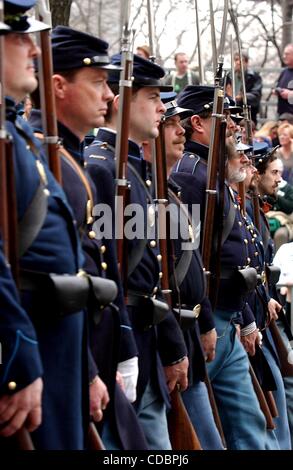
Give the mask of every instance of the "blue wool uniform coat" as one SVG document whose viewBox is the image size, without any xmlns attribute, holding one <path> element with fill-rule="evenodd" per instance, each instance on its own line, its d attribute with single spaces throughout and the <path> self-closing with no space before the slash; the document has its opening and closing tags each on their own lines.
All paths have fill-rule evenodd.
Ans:
<svg viewBox="0 0 293 470">
<path fill-rule="evenodd" d="M 85 345 L 85 319 L 84 312 L 79 312 L 60 318 L 43 300 L 43 292 L 21 291 L 22 307 L 32 319 L 39 345 L 39 350 L 43 368 L 44 391 L 43 396 L 43 420 L 41 426 L 32 435 L 37 448 L 48 449 L 82 449 L 84 445 L 84 427 L 88 412 L 88 401 L 83 385 L 87 376 L 87 353 Z M 45 175 L 48 198 L 47 203 L 47 211 L 43 225 L 31 245 L 20 259 L 20 268 L 42 273 L 75 274 L 82 265 L 83 259 L 78 238 L 71 211 L 64 193 L 49 170 L 44 160 L 32 152 L 32 146 L 39 150 L 39 143 L 34 137 L 30 126 L 16 115 L 13 100 L 7 100 L 7 130 L 12 137 L 15 180 L 17 201 L 17 218 L 21 221 L 39 186 L 41 176 L 36 164 L 36 159 L 42 163 Z M 36 360 L 26 365 L 27 369 L 36 370 Z M 14 346 L 17 351 L 17 337 Z"/>
<path fill-rule="evenodd" d="M 162 364 L 167 365 L 183 357 L 186 353 L 182 335 L 173 315 L 170 311 L 165 320 L 155 327 L 144 330 L 141 325 L 147 313 L 136 307 L 131 306 L 128 310 L 134 331 L 139 353 L 138 403 L 152 374 L 155 375 L 158 382 L 161 395 L 168 404 L 169 398 L 162 368 Z M 113 131 L 103 128 L 98 131 L 97 137 L 91 146 L 85 149 L 85 158 L 87 165 L 87 169 L 95 183 L 99 199 L 112 207 L 114 215 L 115 177 L 115 167 L 114 154 L 116 135 Z M 158 286 L 158 281 L 160 269 L 157 257 L 159 252 L 155 240 L 147 240 L 142 258 L 138 265 L 128 279 L 128 290 L 146 294 L 152 294 L 154 289 Z M 127 177 L 131 184 L 130 197 L 130 202 L 138 204 L 143 208 L 144 223 L 147 223 L 147 199 L 145 190 L 136 175 L 135 170 L 145 182 L 147 178 L 147 165 L 141 155 L 139 147 L 133 142 L 129 141 L 129 153 L 128 160 L 135 169 L 134 171 L 129 168 Z M 130 255 L 139 242 L 135 239 L 128 241 L 127 248 Z"/>
<path fill-rule="evenodd" d="M 115 280 L 119 291 L 112 307 L 108 306 L 101 311 L 98 304 L 88 310 L 90 351 L 89 356 L 89 376 L 90 380 L 98 373 L 107 386 L 110 396 L 110 402 L 104 414 L 113 424 L 113 428 L 117 430 L 120 444 L 122 449 L 144 449 L 146 445 L 132 407 L 116 382 L 117 363 L 137 355 L 137 348 L 127 312 L 124 303 L 116 259 L 116 246 L 109 240 L 103 240 L 97 233 L 97 237 L 93 239 L 88 236 L 94 227 L 86 222 L 88 195 L 84 184 L 77 172 L 63 155 L 61 160 L 62 170 L 62 185 L 73 211 L 81 240 L 85 260 L 84 269 L 92 275 Z M 85 171 L 82 145 L 77 137 L 65 126 L 58 122 L 58 134 L 62 141 L 63 146 L 70 154 L 83 172 Z M 41 129 L 41 115 L 39 110 L 33 110 L 31 117 L 31 122 L 36 131 Z M 99 202 L 96 188 L 88 172 L 86 176 L 92 193 L 94 205 Z M 132 434 L 124 427 L 127 422 L 134 432 Z M 102 421 L 98 427 L 104 426 Z"/>
</svg>

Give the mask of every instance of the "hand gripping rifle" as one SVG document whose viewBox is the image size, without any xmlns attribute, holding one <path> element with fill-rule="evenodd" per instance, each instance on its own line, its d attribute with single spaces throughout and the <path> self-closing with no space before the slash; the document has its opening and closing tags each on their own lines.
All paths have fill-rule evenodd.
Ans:
<svg viewBox="0 0 293 470">
<path fill-rule="evenodd" d="M 2 33 L 6 28 L 3 22 L 4 16 L 4 1 L 0 0 L 0 91 L 0 184 L 0 229 L 3 241 L 4 251 L 5 256 L 9 261 L 16 285 L 18 285 L 18 275 L 19 271 L 17 255 L 18 251 L 17 236 L 17 209 L 13 165 L 12 142 L 7 133 L 5 125 L 6 115 L 4 81 L 4 63 L 5 59 L 4 40 Z M 15 445 L 20 450 L 35 450 L 29 433 L 24 426 L 13 435 L 11 439 L 15 441 Z M 6 31 L 9 32 L 9 26 Z"/>
<path fill-rule="evenodd" d="M 122 68 L 120 76 L 119 89 L 119 107 L 118 114 L 117 135 L 115 148 L 116 168 L 116 193 L 115 228 L 117 235 L 117 250 L 118 262 L 123 284 L 125 294 L 127 294 L 127 274 L 128 266 L 127 251 L 124 236 L 124 212 L 129 196 L 129 186 L 127 178 L 128 145 L 129 131 L 130 109 L 132 90 L 132 82 L 133 54 L 131 42 L 131 31 L 129 26 L 131 1 L 127 0 L 123 3 L 124 9 L 124 13 L 121 50 L 122 57 L 121 62 Z"/>
</svg>

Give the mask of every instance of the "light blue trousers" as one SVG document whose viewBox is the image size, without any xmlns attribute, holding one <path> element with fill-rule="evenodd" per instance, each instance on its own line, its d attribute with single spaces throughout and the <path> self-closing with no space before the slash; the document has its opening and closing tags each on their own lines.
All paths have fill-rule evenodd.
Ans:
<svg viewBox="0 0 293 470">
<path fill-rule="evenodd" d="M 182 393 L 182 398 L 191 421 L 197 434 L 203 450 L 223 450 L 222 442 L 214 420 L 206 386 L 204 382 L 197 382 L 197 383 L 190 385 L 186 391 Z"/>
<path fill-rule="evenodd" d="M 255 394 L 249 372 L 249 363 L 247 355 L 237 336 L 235 327 L 231 321 L 238 314 L 220 310 L 216 310 L 214 316 L 218 338 L 216 349 L 216 356 L 215 360 L 207 364 L 208 373 L 211 380 L 220 415 L 228 449 L 243 450 L 266 450 L 266 422 Z"/>
<path fill-rule="evenodd" d="M 140 424 L 142 427 L 150 450 L 171 450 L 171 445 L 169 437 L 165 404 L 157 392 L 151 381 L 147 385 L 147 386 L 143 394 L 137 410 L 137 414 Z"/>
</svg>

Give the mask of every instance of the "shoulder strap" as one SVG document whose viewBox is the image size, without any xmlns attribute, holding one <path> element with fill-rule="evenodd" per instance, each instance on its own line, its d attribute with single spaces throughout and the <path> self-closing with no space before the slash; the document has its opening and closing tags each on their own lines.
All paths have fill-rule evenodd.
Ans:
<svg viewBox="0 0 293 470">
<path fill-rule="evenodd" d="M 89 182 L 82 169 L 79 165 L 67 150 L 62 146 L 59 149 L 59 153 L 65 162 L 69 164 L 79 177 L 83 184 L 87 194 L 86 218 L 85 222 L 87 225 L 92 223 L 92 214 L 94 205 L 94 201 L 92 191 Z"/>
<path fill-rule="evenodd" d="M 144 238 L 139 240 L 134 250 L 132 250 L 128 257 L 128 277 L 131 275 L 139 264 L 143 256 L 145 249 L 147 245 L 147 240 L 148 239 Z M 127 165 L 128 167 L 136 177 L 140 183 L 146 194 L 146 197 L 150 204 L 152 201 L 152 197 L 145 184 L 145 183 L 140 175 L 133 165 L 128 161 Z"/>
<path fill-rule="evenodd" d="M 186 276 L 189 269 L 192 257 L 192 250 L 182 250 L 181 255 L 177 264 L 171 276 L 169 281 L 171 289 L 174 291 L 175 287 L 179 288 Z M 186 219 L 187 223 L 192 226 L 190 219 L 190 216 L 184 205 L 182 205 L 180 200 L 173 191 L 172 192 L 169 187 L 168 192 L 169 194 L 179 207 L 179 210 L 184 212 Z"/>
<path fill-rule="evenodd" d="M 230 196 L 229 200 L 230 202 L 229 211 L 227 217 L 225 218 L 222 233 L 221 245 L 223 245 L 227 239 L 233 227 L 236 215 L 236 210 L 234 206 L 231 193 L 229 187 L 229 192 Z"/>
<path fill-rule="evenodd" d="M 18 223 L 18 257 L 21 258 L 33 243 L 40 231 L 46 217 L 48 203 L 47 205 L 48 193 L 46 190 L 47 180 L 45 171 L 42 163 L 38 157 L 39 152 L 37 151 L 36 147 L 32 141 L 24 132 L 20 126 L 18 129 L 21 133 L 23 137 L 30 146 L 31 150 L 35 157 L 36 165 L 40 178 L 39 185 L 31 202 L 22 218 Z"/>
<path fill-rule="evenodd" d="M 183 161 L 184 163 L 188 162 L 188 166 L 190 166 L 191 172 L 189 173 L 194 174 L 196 167 L 198 164 L 200 160 L 200 157 L 197 155 L 190 152 L 185 152 L 182 157 L 178 162 L 175 168 L 175 172 L 184 171 L 181 169 Z M 189 158 L 190 160 L 187 159 Z"/>
<path fill-rule="evenodd" d="M 21 258 L 26 252 L 36 238 L 43 225 L 47 212 L 47 195 L 45 191 L 45 186 L 40 177 L 40 183 L 35 194 L 22 219 L 18 224 L 18 230 L 19 234 L 18 241 L 18 257 Z"/>
</svg>

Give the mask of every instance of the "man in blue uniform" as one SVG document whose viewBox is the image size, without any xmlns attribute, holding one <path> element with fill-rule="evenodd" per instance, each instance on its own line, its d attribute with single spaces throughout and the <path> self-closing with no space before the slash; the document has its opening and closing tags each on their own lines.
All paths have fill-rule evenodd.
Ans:
<svg viewBox="0 0 293 470">
<path fill-rule="evenodd" d="M 120 283 L 114 244 L 97 236 L 92 227 L 93 217 L 93 210 L 98 201 L 97 193 L 89 175 L 84 172 L 83 145 L 84 137 L 90 129 L 103 125 L 108 102 L 113 99 L 113 95 L 106 82 L 109 70 L 116 70 L 111 64 L 107 52 L 108 44 L 100 39 L 65 26 L 58 26 L 52 31 L 53 85 L 56 102 L 56 112 L 58 120 L 58 132 L 63 144 L 59 153 L 61 158 L 63 187 L 74 213 L 86 258 L 85 271 L 95 276 L 114 279 L 118 285 Z M 137 373 L 137 350 L 120 288 L 120 292 L 113 305 L 105 308 L 105 302 L 92 302 L 88 309 L 90 342 L 93 359 L 90 363 L 90 413 L 96 420 L 100 420 L 110 397 L 110 402 L 106 413 L 106 417 L 100 427 L 104 429 L 104 423 L 111 421 L 111 428 L 120 441 L 119 448 L 129 449 L 144 448 L 144 444 L 139 438 L 142 433 L 135 424 L 137 420 L 133 408 L 116 382 L 117 362 L 119 372 L 122 376 L 127 397 L 132 401 L 135 400 Z M 41 125 L 41 111 L 34 110 L 30 119 L 37 130 Z M 132 433 L 125 431 L 123 424 L 127 421 Z"/>
<path fill-rule="evenodd" d="M 261 328 L 263 336 L 263 343 L 262 350 L 270 366 L 276 385 L 274 395 L 278 411 L 278 417 L 275 418 L 276 428 L 275 432 L 281 450 L 291 449 L 284 383 L 281 375 L 279 358 L 270 330 L 268 323 L 268 317 L 277 321 L 281 306 L 277 301 L 275 287 L 271 287 L 266 283 L 262 286 L 257 288 L 258 294 L 254 302 L 255 306 L 256 316 L 259 328 Z M 261 241 L 258 245 L 257 253 L 263 254 L 259 261 L 262 271 L 266 271 L 266 265 L 271 266 L 274 254 L 274 245 L 269 232 L 268 223 L 265 216 L 265 211 L 271 207 L 265 200 L 268 195 L 273 199 L 276 195 L 281 178 L 282 172 L 282 164 L 275 154 L 268 152 L 268 147 L 264 145 L 256 150 L 254 159 L 257 172 L 250 170 L 250 181 L 246 182 L 251 184 L 249 189 L 257 192 L 260 196 L 259 230 L 261 234 Z M 251 218 L 255 221 L 255 213 L 252 206 L 253 198 L 247 205 Z M 282 330 L 288 331 L 280 319 L 279 325 Z M 288 389 L 288 400 L 292 401 L 292 394 Z"/>
<path fill-rule="evenodd" d="M 237 277 L 237 269 L 245 269 L 249 264 L 246 242 L 249 235 L 242 223 L 239 204 L 229 185 L 225 185 L 224 222 L 221 251 L 221 276 L 218 297 L 214 317 L 218 336 L 215 361 L 207 364 L 208 371 L 214 390 L 228 447 L 232 449 L 265 449 L 265 442 L 266 434 L 264 417 L 261 411 L 254 392 L 248 370 L 248 358 L 236 335 L 234 320 L 239 321 L 239 317 L 245 306 L 245 297 L 247 292 Z M 179 106 L 193 109 L 193 114 L 184 124 L 187 140 L 184 156 L 176 166 L 172 176 L 181 187 L 182 201 L 191 205 L 200 203 L 201 221 L 203 226 L 205 206 L 205 193 L 207 182 L 207 160 L 209 148 L 211 131 L 211 118 L 214 88 L 205 86 L 188 86 L 178 98 Z M 244 179 L 245 175 L 245 166 L 249 160 L 243 155 L 236 160 L 228 162 L 226 179 L 233 181 L 237 177 Z M 253 314 L 251 320 L 247 319 L 247 324 L 253 323 Z"/>
<path fill-rule="evenodd" d="M 175 264 L 170 262 L 170 287 L 172 291 L 172 304 L 177 311 L 189 309 L 193 311 L 195 324 L 183 326 L 184 336 L 188 353 L 189 364 L 188 379 L 188 389 L 182 393 L 183 400 L 200 442 L 203 450 L 222 450 L 223 446 L 219 433 L 215 424 L 206 386 L 204 382 L 206 374 L 205 361 L 210 362 L 215 358 L 215 352 L 217 337 L 210 303 L 206 296 L 206 286 L 201 257 L 198 249 L 191 249 L 190 231 L 193 229 L 188 211 L 182 209 L 180 198 L 181 189 L 171 177 L 169 179 L 169 203 L 177 206 L 180 211 L 180 219 L 176 218 L 177 210 L 174 217 L 170 211 L 171 227 L 178 227 L 178 238 L 172 239 Z M 178 106 L 174 93 L 161 94 L 167 110 L 165 114 L 164 133 L 167 172 L 169 176 L 174 165 L 183 155 L 185 140 L 185 132 L 179 121 L 192 115 L 192 110 L 185 109 Z M 193 243 L 196 244 L 196 227 L 193 231 Z M 184 323 L 184 318 L 179 315 L 179 322 Z M 184 243 L 189 243 L 189 247 L 184 249 Z"/>
<path fill-rule="evenodd" d="M 42 373 L 44 384 L 42 407 L 42 423 L 32 435 L 35 446 L 41 449 L 83 449 L 85 444 L 85 432 L 88 415 L 87 354 L 85 330 L 86 325 L 80 293 L 82 285 L 76 276 L 83 262 L 77 233 L 73 222 L 72 213 L 65 196 L 39 152 L 40 145 L 34 137 L 30 126 L 16 114 L 15 105 L 36 88 L 34 63 L 39 51 L 28 32 L 34 30 L 34 23 L 23 14 L 36 2 L 28 1 L 5 1 L 5 20 L 12 30 L 5 37 L 4 83 L 7 117 L 6 128 L 12 140 L 17 206 L 21 302 L 25 315 L 29 315 L 34 326 L 30 331 L 24 327 L 11 334 L 11 341 L 5 355 L 6 360 L 1 372 L 1 419 L 4 429 L 13 421 L 20 391 L 37 380 Z M 60 285 L 69 279 L 71 295 L 70 303 L 66 301 L 66 293 Z M 9 315 L 13 300 L 6 309 L 1 307 L 1 319 Z M 19 362 L 21 352 L 30 347 L 31 362 L 25 352 L 21 357 L 24 362 Z M 10 431 L 15 430 L 21 421 L 18 416 L 18 424 L 14 423 Z M 37 384 L 36 397 L 40 392 L 40 383 Z M 35 424 L 41 422 L 38 415 Z M 1 284 L 1 293 L 6 288 Z M 36 346 L 35 336 L 39 340 Z"/>
<path fill-rule="evenodd" d="M 139 350 L 139 370 L 136 409 L 150 448 L 155 449 L 169 449 L 170 445 L 166 422 L 166 403 L 168 403 L 168 392 L 166 381 L 170 392 L 178 381 L 184 390 L 187 385 L 187 365 L 186 350 L 181 332 L 171 311 L 165 311 L 165 318 L 158 324 L 158 318 L 162 313 L 162 305 L 158 306 L 161 311 L 152 308 L 152 295 L 159 294 L 160 280 L 160 256 L 155 238 L 139 240 L 135 238 L 128 241 L 129 261 L 127 287 L 128 308 Z M 142 209 L 144 220 L 140 220 L 140 226 L 147 221 L 149 226 L 153 225 L 152 196 L 148 189 L 151 183 L 141 151 L 143 141 L 156 138 L 158 134 L 158 126 L 165 109 L 160 99 L 160 90 L 162 86 L 160 80 L 165 74 L 162 68 L 138 56 L 134 56 L 133 80 L 133 92 L 130 108 L 130 124 L 128 170 L 127 177 L 131 183 L 130 202 L 139 204 Z M 100 128 L 94 142 L 85 151 L 88 171 L 95 182 L 101 200 L 110 204 L 113 210 L 115 206 L 114 198 L 115 192 L 115 167 L 114 154 L 119 100 L 118 89 L 119 77 L 116 73 L 111 79 L 111 87 L 116 96 L 111 104 L 106 120 L 107 128 Z M 120 66 L 121 56 L 117 55 L 112 62 Z M 165 375 L 161 366 L 165 366 Z"/>
</svg>

